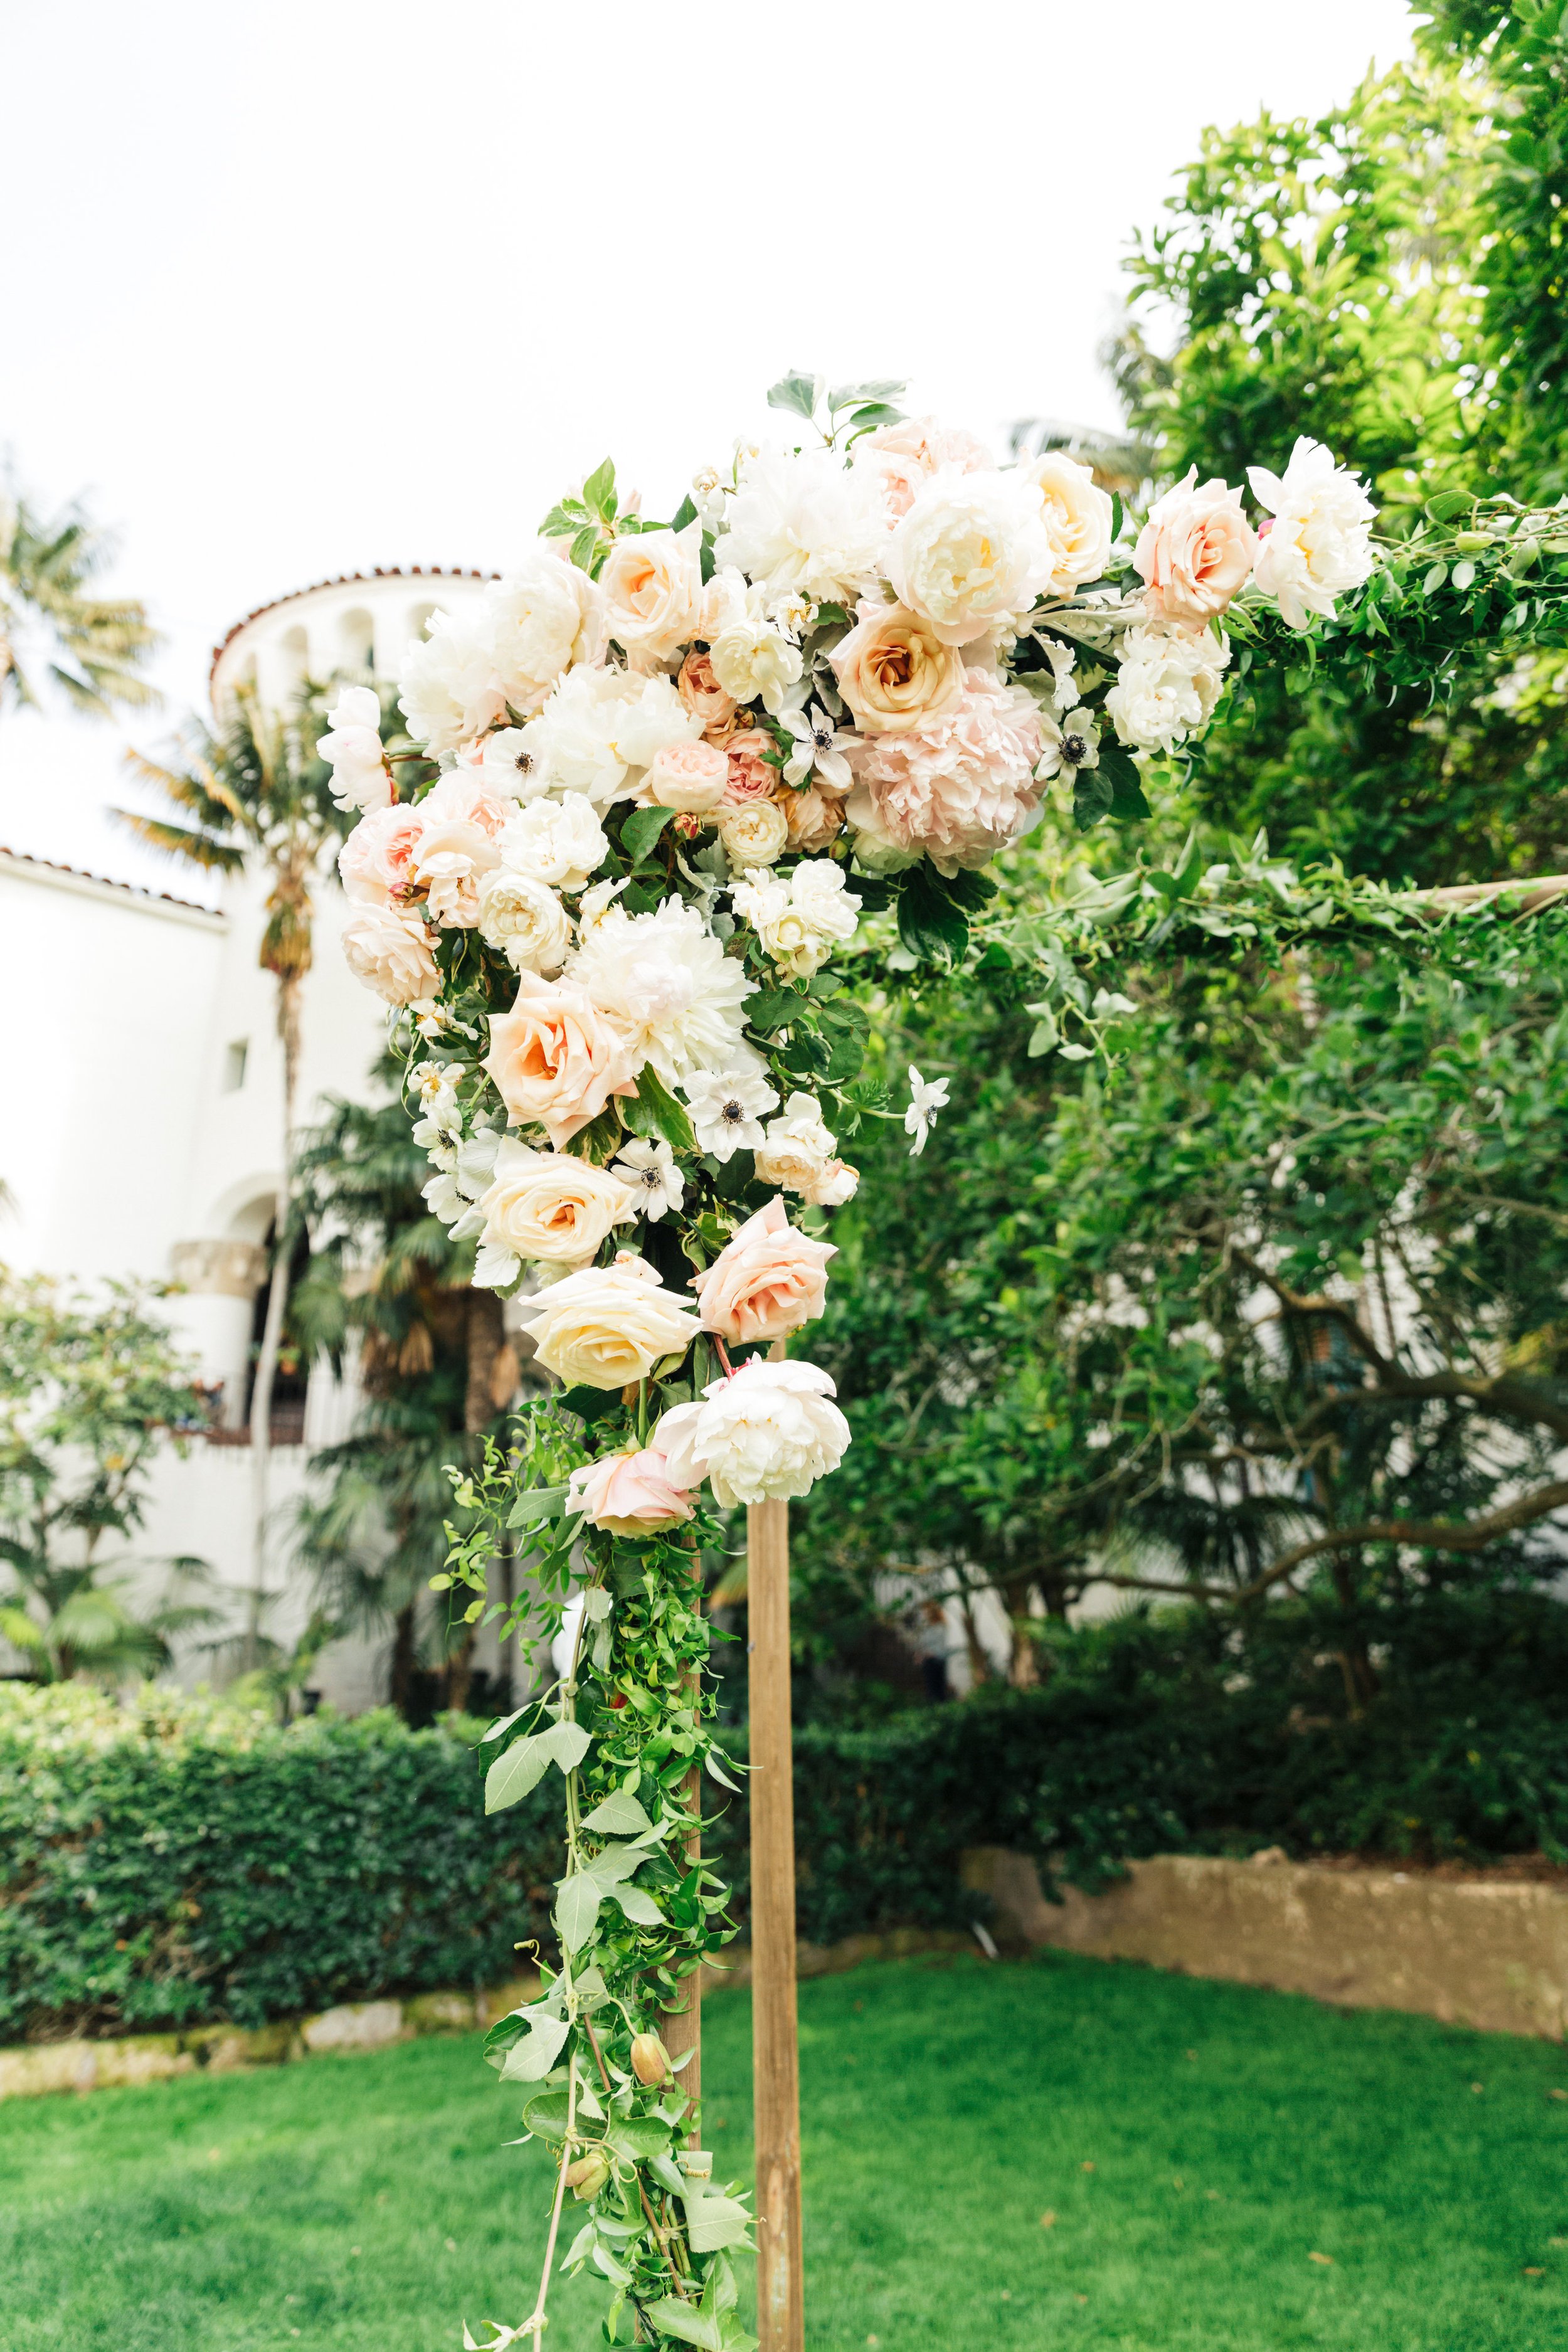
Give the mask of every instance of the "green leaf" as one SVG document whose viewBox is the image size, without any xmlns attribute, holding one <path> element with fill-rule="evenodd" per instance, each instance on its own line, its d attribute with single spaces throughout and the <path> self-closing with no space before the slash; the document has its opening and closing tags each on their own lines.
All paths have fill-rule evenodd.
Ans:
<svg viewBox="0 0 1568 2352">
<path fill-rule="evenodd" d="M 794 412 L 809 421 L 813 416 L 823 390 L 822 379 L 791 372 L 769 388 L 766 397 L 769 405 Z"/>
<path fill-rule="evenodd" d="M 530 2021 L 531 2032 L 510 2048 L 500 2069 L 501 2081 L 542 2081 L 554 2065 L 571 2028 L 564 2018 L 536 2016 Z"/>
<path fill-rule="evenodd" d="M 615 467 L 612 459 L 607 457 L 584 483 L 583 497 L 585 503 L 607 520 L 615 515 L 616 505 L 615 491 Z"/>
<path fill-rule="evenodd" d="M 927 861 L 909 870 L 898 899 L 899 931 L 903 946 L 919 960 L 944 966 L 961 960 L 968 947 L 969 920 L 942 878 Z"/>
<path fill-rule="evenodd" d="M 623 846 L 637 865 L 643 863 L 675 814 L 671 808 L 652 806 L 632 810 L 622 822 L 621 835 Z"/>
<path fill-rule="evenodd" d="M 858 383 L 833 387 L 827 396 L 829 409 L 836 412 L 848 407 L 900 398 L 908 387 L 903 380 L 870 380 Z"/>
<path fill-rule="evenodd" d="M 868 431 L 881 425 L 900 421 L 903 413 L 890 404 L 879 402 L 868 404 L 854 410 L 849 420 L 858 432 Z"/>
<path fill-rule="evenodd" d="M 559 1890 L 554 1912 L 555 1923 L 564 1948 L 572 1954 L 581 1949 L 592 1937 L 603 1899 L 602 1889 L 590 1874 L 582 1871 L 567 1878 Z"/>
<path fill-rule="evenodd" d="M 569 1488 L 564 1486 L 527 1490 L 518 1498 L 506 1523 L 511 1528 L 535 1524 L 559 1516 Z"/>
<path fill-rule="evenodd" d="M 540 2094 L 529 2100 L 523 2108 L 521 2119 L 525 2129 L 543 2138 L 563 2140 L 566 2134 L 570 2095 L 564 2089 Z"/>
<path fill-rule="evenodd" d="M 485 1811 L 487 1815 L 510 1808 L 529 1794 L 542 1778 L 550 1759 L 540 1736 L 516 1742 L 490 1765 L 485 1781 Z"/>
<path fill-rule="evenodd" d="M 697 519 L 697 509 L 689 493 L 682 500 L 672 520 L 669 527 L 673 532 L 679 533 Z"/>
<path fill-rule="evenodd" d="M 564 1410 L 589 1423 L 595 1423 L 621 1410 L 620 1390 L 603 1391 L 585 1385 L 576 1385 L 564 1391 L 557 1401 Z"/>
<path fill-rule="evenodd" d="M 665 1916 L 651 1895 L 639 1887 L 624 1884 L 614 1886 L 610 1892 L 628 1919 L 638 1925 L 650 1927 L 659 1927 L 668 1925 Z"/>
<path fill-rule="evenodd" d="M 606 2146 L 634 2160 L 642 2162 L 669 2150 L 673 2127 L 655 2116 L 612 2117 L 604 2136 Z"/>
<path fill-rule="evenodd" d="M 652 1828 L 649 1817 L 637 1798 L 617 1790 L 602 1801 L 584 1819 L 583 1827 L 605 1835 L 636 1836 Z"/>
<path fill-rule="evenodd" d="M 705 1759 L 705 1768 L 712 1778 L 722 1786 L 740 1793 L 739 1784 L 732 1779 L 718 1759 L 718 1751 L 710 1749 Z"/>
<path fill-rule="evenodd" d="M 747 2242 L 745 2234 L 752 2218 L 749 2210 L 738 2200 L 703 2189 L 702 2193 L 692 2193 L 687 2198 L 686 2210 L 689 2240 L 693 2252 L 707 2253 Z"/>
<path fill-rule="evenodd" d="M 665 2334 L 701 2348 L 701 2352 L 725 2352 L 722 2322 L 717 2314 L 704 2314 L 695 2306 L 669 2297 L 644 2306 L 644 2316 Z"/>
<path fill-rule="evenodd" d="M 824 1006 L 818 1016 L 818 1026 L 828 1051 L 821 1074 L 829 1084 L 846 1084 L 858 1075 L 863 1063 L 868 1033 L 868 1016 L 864 1007 L 853 1001 Z"/>
<path fill-rule="evenodd" d="M 571 550 L 571 561 L 576 567 L 591 573 L 599 545 L 599 526 L 594 523 L 578 531 L 574 539 Z"/>
<path fill-rule="evenodd" d="M 1473 495 L 1466 491 L 1453 490 L 1437 495 L 1426 502 L 1425 511 L 1431 520 L 1440 523 L 1453 520 L 1471 508 L 1474 502 Z"/>
<path fill-rule="evenodd" d="M 771 1035 L 801 1017 L 806 1010 L 806 1001 L 799 992 L 784 989 L 761 991 L 747 1001 L 746 1013 L 748 1025 L 763 1035 Z"/>
<path fill-rule="evenodd" d="M 638 1078 L 636 1097 L 620 1098 L 621 1116 L 626 1129 L 637 1135 L 665 1139 L 678 1152 L 696 1151 L 696 1137 L 685 1108 L 669 1093 L 651 1066 L 646 1064 Z"/>
<path fill-rule="evenodd" d="M 1102 766 L 1094 770 L 1079 770 L 1074 778 L 1074 819 L 1076 829 L 1080 832 L 1087 831 L 1110 812 L 1116 796 L 1115 783 L 1110 774 Z"/>
<path fill-rule="evenodd" d="M 562 1719 L 538 1737 L 537 1743 L 546 1760 L 553 1760 L 563 1775 L 575 1769 L 582 1761 L 591 1744 L 591 1735 L 580 1725 L 570 1719 Z"/>
</svg>

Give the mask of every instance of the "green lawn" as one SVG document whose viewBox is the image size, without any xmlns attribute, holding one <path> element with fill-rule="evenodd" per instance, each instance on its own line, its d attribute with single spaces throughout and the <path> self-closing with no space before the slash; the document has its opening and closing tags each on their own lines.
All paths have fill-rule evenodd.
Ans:
<svg viewBox="0 0 1568 2352">
<path fill-rule="evenodd" d="M 1297 2000 L 1053 1955 L 1021 1964 L 912 1960 L 806 1985 L 801 2001 L 810 2352 L 1039 2352 L 1058 2345 L 1138 2351 L 1562 2352 L 1568 2340 L 1568 2053 L 1541 2043 L 1470 2034 L 1391 2014 L 1345 2015 Z M 451 2351 L 463 2318 L 519 2320 L 530 2306 L 542 2237 L 545 2160 L 539 2148 L 503 2149 L 518 2108 L 466 2042 L 434 2042 L 243 2076 L 6 2105 L 0 2112 L 0 2347 L 10 2352 Z M 712 2146 L 738 2171 L 749 2161 L 749 2009 L 742 1994 L 710 2002 L 705 2052 Z M 597 2339 L 598 2291 L 579 2282 L 560 2290 L 550 2352 L 585 2352 Z"/>
</svg>

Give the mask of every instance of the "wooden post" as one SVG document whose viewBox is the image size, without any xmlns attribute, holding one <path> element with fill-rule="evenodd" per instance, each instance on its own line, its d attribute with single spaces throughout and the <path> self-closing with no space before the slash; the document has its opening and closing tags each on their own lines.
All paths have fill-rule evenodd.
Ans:
<svg viewBox="0 0 1568 2352">
<path fill-rule="evenodd" d="M 804 2352 L 789 1605 L 788 1504 L 772 1499 L 748 1510 L 748 1588 L 752 2002 L 760 2352 Z"/>
<path fill-rule="evenodd" d="M 692 2057 L 677 2078 L 681 2091 L 695 2104 L 701 2097 L 701 1988 L 702 1968 L 701 1962 L 683 1982 L 684 2002 L 680 2011 L 663 2010 L 663 2042 L 673 2060 L 689 2050 Z M 700 1816 L 702 1803 L 701 1767 L 694 1765 L 685 1782 L 684 1796 L 687 1810 Z M 685 1841 L 685 1856 L 689 1869 L 701 1860 L 700 1829 L 693 1828 Z M 701 1573 L 700 1558 L 692 1563 L 695 1590 L 693 1606 L 701 1610 Z M 693 1675 L 688 1687 L 693 1706 L 700 1695 L 700 1674 Z M 693 2117 L 691 2129 L 687 2134 L 688 2144 L 696 2147 L 700 2136 Z"/>
</svg>

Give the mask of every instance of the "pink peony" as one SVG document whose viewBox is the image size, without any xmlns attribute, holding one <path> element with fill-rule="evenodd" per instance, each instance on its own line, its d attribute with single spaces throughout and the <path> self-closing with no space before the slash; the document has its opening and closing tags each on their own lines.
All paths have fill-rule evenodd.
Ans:
<svg viewBox="0 0 1568 2352">
<path fill-rule="evenodd" d="M 721 805 L 731 809 L 776 795 L 782 772 L 777 766 L 765 763 L 763 755 L 774 749 L 773 737 L 763 730 L 749 729 L 730 738 L 724 748 L 729 761 L 729 773 Z"/>
<path fill-rule="evenodd" d="M 394 803 L 363 816 L 342 845 L 337 861 L 345 894 L 356 903 L 387 906 L 397 902 L 414 888 L 410 877 L 410 866 L 426 821 L 421 808 L 408 803 Z"/>
<path fill-rule="evenodd" d="M 692 1278 L 691 1286 L 700 1297 L 701 1326 L 732 1344 L 744 1345 L 780 1338 L 825 1312 L 826 1264 L 837 1252 L 833 1245 L 813 1241 L 790 1223 L 782 1200 L 776 1194 L 764 1208 L 744 1222 L 712 1265 Z"/>
<path fill-rule="evenodd" d="M 857 445 L 854 465 L 873 471 L 879 478 L 889 523 L 906 513 L 929 479 L 944 465 L 963 472 L 995 471 L 995 460 L 983 444 L 963 429 L 943 426 L 930 415 L 882 426 Z"/>
<path fill-rule="evenodd" d="M 1022 688 L 1005 686 L 985 670 L 970 667 L 959 704 L 917 731 L 877 737 L 851 756 L 860 784 L 870 800 L 875 824 L 903 849 L 921 851 L 945 874 L 979 866 L 1027 832 L 1037 818 L 1041 793 L 1033 773 L 1044 750 L 1034 698 Z"/>
<path fill-rule="evenodd" d="M 664 1453 L 653 1448 L 613 1454 L 578 1468 L 571 1474 L 568 1509 L 583 1511 L 590 1524 L 622 1538 L 647 1537 L 691 1519 L 693 1512 L 691 1491 L 672 1484 Z"/>
</svg>

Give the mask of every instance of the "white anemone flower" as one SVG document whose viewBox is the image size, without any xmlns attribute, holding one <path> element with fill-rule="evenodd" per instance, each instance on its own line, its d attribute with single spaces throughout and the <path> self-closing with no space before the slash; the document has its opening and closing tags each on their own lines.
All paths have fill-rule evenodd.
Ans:
<svg viewBox="0 0 1568 2352">
<path fill-rule="evenodd" d="M 784 782 L 795 786 L 803 786 L 814 769 L 829 791 L 847 795 L 855 782 L 843 751 L 858 741 L 853 733 L 840 730 L 820 704 L 813 704 L 808 711 L 786 709 L 781 714 L 782 721 L 795 739 L 795 748 L 783 769 Z"/>
<path fill-rule="evenodd" d="M 668 1140 L 638 1138 L 624 1147 L 613 1162 L 611 1172 L 624 1180 L 633 1195 L 637 1212 L 657 1223 L 668 1211 L 679 1210 L 684 1193 L 684 1177 Z"/>
<path fill-rule="evenodd" d="M 917 1156 L 922 1151 L 937 1112 L 948 1104 L 949 1080 L 943 1079 L 927 1082 L 912 1063 L 909 1068 L 911 1100 L 904 1114 L 904 1130 L 911 1137 L 910 1156 Z"/>
<path fill-rule="evenodd" d="M 779 1097 L 763 1076 L 742 1067 L 721 1072 L 698 1071 L 686 1077 L 682 1086 L 700 1150 L 726 1164 L 738 1149 L 758 1150 L 763 1143 L 763 1117 L 778 1108 Z"/>
<path fill-rule="evenodd" d="M 1039 722 L 1045 750 L 1034 772 L 1037 781 L 1046 782 L 1064 771 L 1073 773 L 1096 768 L 1099 763 L 1099 728 L 1094 713 L 1081 705 L 1066 712 L 1058 719 L 1042 711 Z"/>
</svg>

